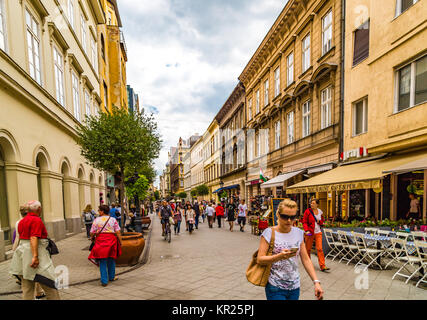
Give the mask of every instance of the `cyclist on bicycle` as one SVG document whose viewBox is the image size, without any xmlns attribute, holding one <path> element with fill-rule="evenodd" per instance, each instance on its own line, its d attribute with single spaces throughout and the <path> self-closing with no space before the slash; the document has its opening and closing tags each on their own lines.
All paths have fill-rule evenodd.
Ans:
<svg viewBox="0 0 427 320">
<path fill-rule="evenodd" d="M 161 219 L 162 229 L 162 236 L 166 235 L 165 234 L 165 226 L 169 221 L 169 217 L 172 217 L 172 209 L 165 200 L 162 202 L 162 206 L 160 207 L 159 214 Z"/>
</svg>

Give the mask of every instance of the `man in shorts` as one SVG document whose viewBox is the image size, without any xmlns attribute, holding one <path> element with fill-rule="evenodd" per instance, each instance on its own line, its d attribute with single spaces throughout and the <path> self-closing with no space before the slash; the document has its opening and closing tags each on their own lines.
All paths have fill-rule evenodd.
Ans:
<svg viewBox="0 0 427 320">
<path fill-rule="evenodd" d="M 238 223 L 240 227 L 240 231 L 243 232 L 244 232 L 244 227 L 246 223 L 247 210 L 248 210 L 247 206 L 244 199 L 243 200 L 242 198 L 241 203 L 238 207 Z"/>
</svg>

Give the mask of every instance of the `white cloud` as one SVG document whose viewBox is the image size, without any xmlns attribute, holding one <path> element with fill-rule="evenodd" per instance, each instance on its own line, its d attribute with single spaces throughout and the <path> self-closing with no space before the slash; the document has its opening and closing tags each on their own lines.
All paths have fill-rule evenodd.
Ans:
<svg viewBox="0 0 427 320">
<path fill-rule="evenodd" d="M 263 0 L 262 5 L 256 0 L 191 0 L 120 0 L 119 5 L 128 52 L 127 77 L 129 83 L 141 97 L 145 110 L 155 107 L 159 112 L 155 116 L 164 142 L 164 146 L 155 164 L 159 172 L 164 169 L 169 148 L 176 145 L 180 136 L 185 139 L 197 132 L 202 135 L 238 82 L 238 77 L 284 6 L 283 0 Z"/>
</svg>

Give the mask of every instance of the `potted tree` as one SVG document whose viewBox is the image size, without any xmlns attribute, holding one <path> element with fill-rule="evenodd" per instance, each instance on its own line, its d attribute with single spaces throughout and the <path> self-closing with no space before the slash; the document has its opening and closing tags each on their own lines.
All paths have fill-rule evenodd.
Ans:
<svg viewBox="0 0 427 320">
<path fill-rule="evenodd" d="M 127 110 L 114 107 L 111 113 L 102 113 L 98 115 L 86 117 L 83 125 L 78 125 L 76 128 L 78 136 L 77 142 L 81 149 L 81 153 L 89 164 L 97 169 L 121 176 L 120 182 L 121 206 L 125 210 L 124 200 L 125 188 L 124 179 L 125 181 L 127 172 L 151 171 L 153 160 L 158 157 L 161 145 L 161 140 L 153 117 L 139 113 L 128 113 Z M 138 253 L 141 245 L 143 249 L 143 236 L 139 233 L 128 233 L 124 232 L 124 219 L 121 219 L 122 245 L 122 256 L 128 256 L 132 257 L 125 261 L 117 261 L 117 265 L 127 264 L 131 265 L 138 261 L 139 257 Z M 138 245 L 138 251 L 134 248 Z"/>
<path fill-rule="evenodd" d="M 185 192 L 181 192 L 176 195 L 181 199 L 182 199 L 183 202 L 187 197 L 187 193 Z"/>
<path fill-rule="evenodd" d="M 197 194 L 198 196 L 197 191 L 196 189 L 192 189 L 190 193 L 192 198 L 194 199 L 195 197 L 197 200 Z"/>
<path fill-rule="evenodd" d="M 207 195 L 209 195 L 209 188 L 204 184 L 197 186 L 196 189 L 198 195 L 203 197 Z"/>
</svg>

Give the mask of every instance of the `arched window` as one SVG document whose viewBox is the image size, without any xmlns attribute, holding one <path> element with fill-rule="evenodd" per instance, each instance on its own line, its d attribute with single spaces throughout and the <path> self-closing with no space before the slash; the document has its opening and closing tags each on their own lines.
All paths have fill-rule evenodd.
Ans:
<svg viewBox="0 0 427 320">
<path fill-rule="evenodd" d="M 101 34 L 101 52 L 103 60 L 105 61 L 105 43 L 103 34 Z"/>
</svg>

